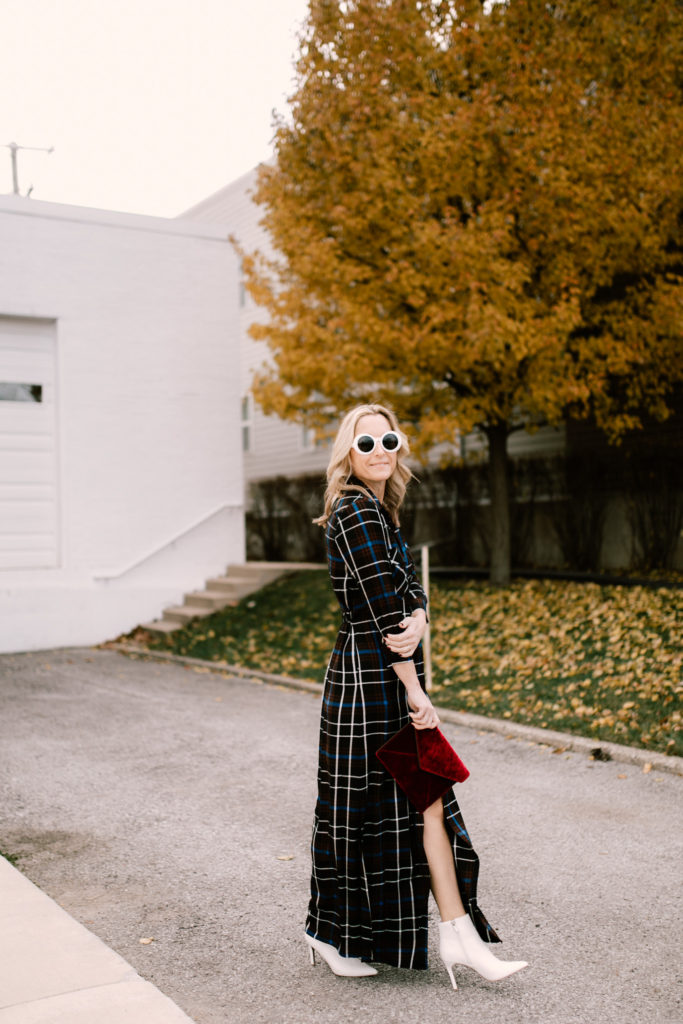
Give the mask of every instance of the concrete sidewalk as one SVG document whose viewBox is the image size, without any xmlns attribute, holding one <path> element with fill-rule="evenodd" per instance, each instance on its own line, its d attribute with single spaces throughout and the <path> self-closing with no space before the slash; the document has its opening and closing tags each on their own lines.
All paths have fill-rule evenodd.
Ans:
<svg viewBox="0 0 683 1024">
<path fill-rule="evenodd" d="M 191 1019 L 152 984 L 142 979 L 132 967 L 28 880 L 4 858 L 0 857 L 0 1020 L 4 1024 L 182 1024 Z"/>
</svg>

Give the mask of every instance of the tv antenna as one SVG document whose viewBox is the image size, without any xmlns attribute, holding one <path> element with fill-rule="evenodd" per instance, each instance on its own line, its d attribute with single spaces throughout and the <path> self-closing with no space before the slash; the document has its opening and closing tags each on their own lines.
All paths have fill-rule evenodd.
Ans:
<svg viewBox="0 0 683 1024">
<path fill-rule="evenodd" d="M 19 195 L 18 171 L 17 154 L 18 150 L 26 150 L 41 151 L 50 154 L 54 151 L 54 147 L 47 148 L 41 147 L 33 147 L 21 146 L 13 142 L 4 145 L 4 148 L 9 148 L 10 152 L 12 168 L 13 188 L 13 194 Z M 31 185 L 26 195 L 29 196 L 33 189 Z"/>
</svg>

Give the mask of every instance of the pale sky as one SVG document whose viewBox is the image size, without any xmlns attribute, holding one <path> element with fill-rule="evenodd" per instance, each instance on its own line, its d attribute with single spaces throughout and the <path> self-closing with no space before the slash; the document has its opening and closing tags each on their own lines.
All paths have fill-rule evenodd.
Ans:
<svg viewBox="0 0 683 1024">
<path fill-rule="evenodd" d="M 273 107 L 283 111 L 291 89 L 297 30 L 307 13 L 308 0 L 0 0 L 0 144 L 55 148 L 52 154 L 24 151 L 18 153 L 19 187 L 22 195 L 33 185 L 32 199 L 173 217 L 269 157 Z M 0 147 L 0 193 L 12 192 L 10 150 Z"/>
</svg>

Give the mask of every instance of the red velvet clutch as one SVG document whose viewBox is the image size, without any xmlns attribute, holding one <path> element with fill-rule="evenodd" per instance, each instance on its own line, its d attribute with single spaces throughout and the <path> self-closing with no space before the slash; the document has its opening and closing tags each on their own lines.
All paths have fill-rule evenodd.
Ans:
<svg viewBox="0 0 683 1024">
<path fill-rule="evenodd" d="M 421 813 L 448 790 L 456 782 L 465 781 L 470 773 L 439 729 L 417 730 L 410 722 L 386 742 L 377 752 L 377 757 L 394 778 L 416 808 Z"/>
</svg>

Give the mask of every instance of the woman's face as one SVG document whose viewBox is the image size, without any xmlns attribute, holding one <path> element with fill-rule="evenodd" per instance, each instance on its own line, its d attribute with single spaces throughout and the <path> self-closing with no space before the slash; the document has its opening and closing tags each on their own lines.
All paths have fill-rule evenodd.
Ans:
<svg viewBox="0 0 683 1024">
<path fill-rule="evenodd" d="M 377 443 L 374 450 L 368 455 L 361 454 L 352 448 L 350 452 L 350 458 L 352 470 L 355 476 L 372 488 L 372 484 L 382 484 L 391 477 L 396 467 L 397 459 L 397 452 L 387 452 Z M 393 429 L 385 416 L 379 414 L 363 415 L 357 423 L 354 437 L 366 432 L 376 438 L 380 438 L 388 431 Z"/>
</svg>

